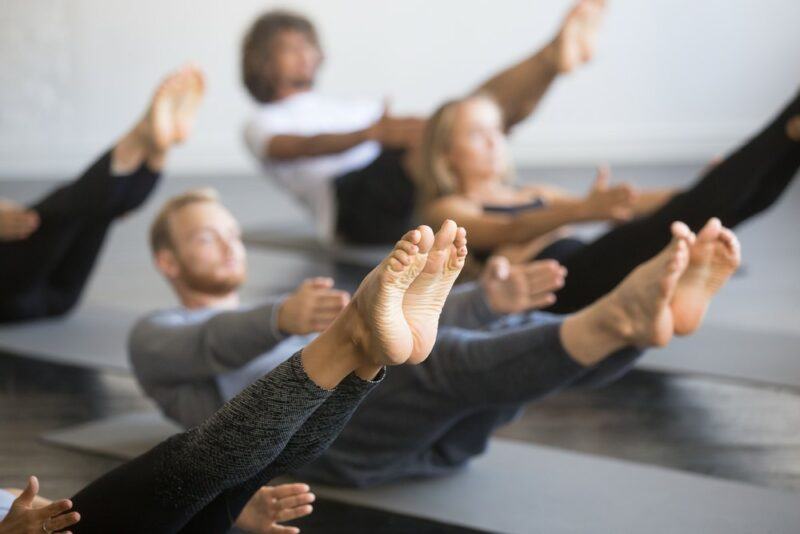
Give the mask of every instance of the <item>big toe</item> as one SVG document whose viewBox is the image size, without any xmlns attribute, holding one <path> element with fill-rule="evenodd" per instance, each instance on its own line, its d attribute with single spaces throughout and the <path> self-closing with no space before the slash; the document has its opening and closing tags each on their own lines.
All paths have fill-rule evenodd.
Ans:
<svg viewBox="0 0 800 534">
<path fill-rule="evenodd" d="M 720 219 L 714 217 L 709 219 L 697 235 L 699 241 L 714 241 L 719 238 L 722 227 Z"/>
</svg>

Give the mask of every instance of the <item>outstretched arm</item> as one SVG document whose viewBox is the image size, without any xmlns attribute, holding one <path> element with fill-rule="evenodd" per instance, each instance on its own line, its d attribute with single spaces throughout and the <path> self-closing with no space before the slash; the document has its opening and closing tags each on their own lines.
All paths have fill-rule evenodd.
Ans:
<svg viewBox="0 0 800 534">
<path fill-rule="evenodd" d="M 485 92 L 491 94 L 503 109 L 507 131 L 531 114 L 544 96 L 558 74 L 567 73 L 592 59 L 595 49 L 598 30 L 605 8 L 605 0 L 579 0 L 567 15 L 558 33 L 553 40 L 535 54 L 495 75 L 478 87 L 476 92 Z"/>
</svg>

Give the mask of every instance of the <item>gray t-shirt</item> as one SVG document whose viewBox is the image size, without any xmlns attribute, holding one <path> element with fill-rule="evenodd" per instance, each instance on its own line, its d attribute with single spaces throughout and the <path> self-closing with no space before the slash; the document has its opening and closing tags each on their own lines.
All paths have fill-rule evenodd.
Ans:
<svg viewBox="0 0 800 534">
<path fill-rule="evenodd" d="M 287 336 L 277 329 L 277 317 L 282 298 L 277 298 L 260 305 L 230 311 L 213 308 L 194 309 L 178 308 L 154 312 L 137 322 L 129 337 L 128 350 L 134 372 L 142 388 L 159 406 L 165 416 L 185 427 L 198 425 L 244 388 L 276 367 L 310 342 L 316 336 Z M 465 328 L 476 328 L 498 317 L 491 312 L 478 284 L 463 284 L 452 291 L 443 310 L 440 324 Z"/>
</svg>

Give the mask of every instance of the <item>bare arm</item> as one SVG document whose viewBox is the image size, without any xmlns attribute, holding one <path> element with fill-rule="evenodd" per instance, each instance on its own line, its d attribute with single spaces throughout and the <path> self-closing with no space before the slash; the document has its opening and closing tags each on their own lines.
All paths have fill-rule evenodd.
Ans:
<svg viewBox="0 0 800 534">
<path fill-rule="evenodd" d="M 429 224 L 437 226 L 447 219 L 453 219 L 466 229 L 471 247 L 479 250 L 490 251 L 501 245 L 516 243 L 524 243 L 565 225 L 572 223 L 593 220 L 592 213 L 588 210 L 585 202 L 580 200 L 565 202 L 517 215 L 510 215 L 484 212 L 481 206 L 463 198 L 453 196 L 441 199 L 433 203 L 427 211 L 427 217 Z"/>
<path fill-rule="evenodd" d="M 346 151 L 364 142 L 371 140 L 369 133 L 371 128 L 366 128 L 355 132 L 324 134 L 311 136 L 291 135 L 277 135 L 267 140 L 264 150 L 266 155 L 272 160 L 291 160 L 300 158 L 336 154 Z"/>
</svg>

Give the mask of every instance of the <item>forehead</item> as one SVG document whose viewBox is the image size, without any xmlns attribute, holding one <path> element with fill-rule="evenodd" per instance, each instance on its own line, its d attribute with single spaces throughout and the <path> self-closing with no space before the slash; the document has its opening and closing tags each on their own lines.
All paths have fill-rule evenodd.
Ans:
<svg viewBox="0 0 800 534">
<path fill-rule="evenodd" d="M 493 124 L 500 122 L 501 118 L 500 111 L 497 105 L 489 99 L 479 97 L 477 98 L 472 98 L 460 103 L 457 108 L 454 121 L 457 128 L 458 125 Z"/>
<path fill-rule="evenodd" d="M 287 46 L 293 46 L 305 44 L 314 46 L 313 40 L 311 38 L 306 32 L 296 28 L 286 28 L 277 32 L 272 39 L 270 44 L 274 47 Z"/>
<path fill-rule="evenodd" d="M 170 217 L 169 221 L 171 230 L 176 234 L 185 235 L 190 234 L 202 227 L 223 228 L 238 227 L 238 223 L 232 215 L 224 206 L 217 202 L 207 201 L 195 202 L 185 206 L 174 212 Z"/>
</svg>

